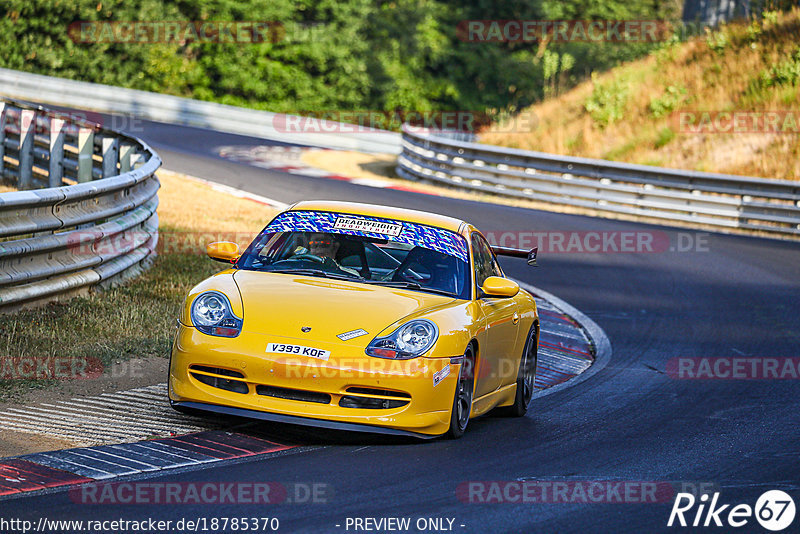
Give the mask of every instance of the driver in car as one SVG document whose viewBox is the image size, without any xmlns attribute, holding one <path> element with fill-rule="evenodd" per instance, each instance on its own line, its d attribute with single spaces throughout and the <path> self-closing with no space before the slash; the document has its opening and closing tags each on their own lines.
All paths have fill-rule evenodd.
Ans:
<svg viewBox="0 0 800 534">
<path fill-rule="evenodd" d="M 342 244 L 332 234 L 318 233 L 312 235 L 309 240 L 309 254 L 316 256 L 322 259 L 323 265 L 334 268 L 356 277 L 360 277 L 359 273 L 353 269 L 341 266 L 336 260 L 336 254 Z"/>
</svg>

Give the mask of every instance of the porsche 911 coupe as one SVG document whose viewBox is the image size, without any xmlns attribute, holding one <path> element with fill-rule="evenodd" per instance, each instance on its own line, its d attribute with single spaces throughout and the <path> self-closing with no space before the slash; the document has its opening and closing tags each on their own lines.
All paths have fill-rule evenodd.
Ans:
<svg viewBox="0 0 800 534">
<path fill-rule="evenodd" d="M 230 266 L 191 289 L 182 307 L 171 355 L 168 392 L 172 407 L 186 413 L 212 412 L 303 425 L 429 437 L 461 437 L 470 419 L 496 409 L 518 417 L 525 414 L 532 397 L 540 326 L 534 298 L 505 275 L 497 260 L 498 254 L 526 257 L 533 265 L 536 252 L 493 248 L 475 227 L 455 218 L 398 208 L 342 202 L 308 201 L 297 203 L 276 216 L 242 253 L 236 243 L 220 242 L 207 245 L 208 256 Z"/>
</svg>

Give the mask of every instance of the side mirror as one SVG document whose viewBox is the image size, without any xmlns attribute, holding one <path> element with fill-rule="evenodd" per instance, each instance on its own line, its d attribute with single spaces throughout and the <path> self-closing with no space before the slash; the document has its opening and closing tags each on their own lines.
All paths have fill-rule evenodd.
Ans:
<svg viewBox="0 0 800 534">
<path fill-rule="evenodd" d="M 222 241 L 224 242 L 216 242 L 208 244 L 206 248 L 207 255 L 212 259 L 222 262 L 231 263 L 235 262 L 240 255 L 239 245 L 237 243 Z"/>
<path fill-rule="evenodd" d="M 508 298 L 517 295 L 520 289 L 519 285 L 515 281 L 500 277 L 495 276 L 491 276 L 485 279 L 483 286 L 481 288 L 484 296 Z"/>
</svg>

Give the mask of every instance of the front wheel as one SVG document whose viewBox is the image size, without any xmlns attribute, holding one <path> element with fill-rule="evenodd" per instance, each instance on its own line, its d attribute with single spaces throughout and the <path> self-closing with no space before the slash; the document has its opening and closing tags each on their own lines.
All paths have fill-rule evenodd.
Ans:
<svg viewBox="0 0 800 534">
<path fill-rule="evenodd" d="M 446 435 L 449 439 L 456 439 L 461 437 L 465 432 L 471 413 L 472 402 L 474 387 L 474 367 L 475 359 L 472 345 L 469 345 L 464 354 L 464 358 L 460 368 L 451 414 L 450 427 Z"/>
</svg>

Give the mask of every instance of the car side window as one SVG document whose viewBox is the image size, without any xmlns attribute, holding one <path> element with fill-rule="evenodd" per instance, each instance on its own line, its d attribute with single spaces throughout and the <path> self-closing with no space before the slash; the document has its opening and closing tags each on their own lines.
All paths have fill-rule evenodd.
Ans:
<svg viewBox="0 0 800 534">
<path fill-rule="evenodd" d="M 495 257 L 485 239 L 479 233 L 473 233 L 471 237 L 474 260 L 474 265 L 476 285 L 480 288 L 486 279 L 491 276 L 503 276 Z"/>
</svg>

